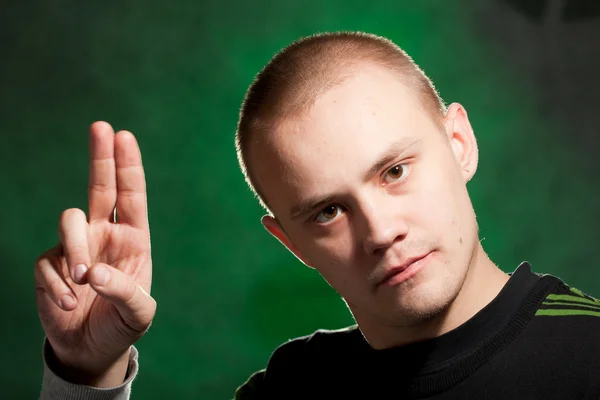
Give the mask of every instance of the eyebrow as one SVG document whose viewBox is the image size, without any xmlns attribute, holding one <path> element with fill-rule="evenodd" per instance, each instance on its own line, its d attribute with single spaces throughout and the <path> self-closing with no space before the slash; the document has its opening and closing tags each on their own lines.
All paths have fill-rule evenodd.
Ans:
<svg viewBox="0 0 600 400">
<path fill-rule="evenodd" d="M 405 137 L 392 143 L 380 156 L 367 171 L 363 180 L 368 181 L 389 163 L 393 161 L 414 146 L 420 144 L 423 138 L 411 137 Z M 292 219 L 296 219 L 315 210 L 325 206 L 333 201 L 338 196 L 331 194 L 329 194 L 324 197 L 308 198 L 300 201 L 291 208 L 290 215 Z"/>
<path fill-rule="evenodd" d="M 420 144 L 423 138 L 411 137 L 405 137 L 395 142 L 391 143 L 389 147 L 384 151 L 373 165 L 369 168 L 364 177 L 365 182 L 369 180 L 388 164 L 393 161 L 414 146 Z"/>
</svg>

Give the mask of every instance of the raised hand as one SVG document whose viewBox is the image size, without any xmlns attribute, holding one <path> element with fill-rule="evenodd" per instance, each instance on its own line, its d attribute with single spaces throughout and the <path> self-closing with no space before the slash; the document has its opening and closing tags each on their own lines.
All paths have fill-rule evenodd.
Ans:
<svg viewBox="0 0 600 400">
<path fill-rule="evenodd" d="M 130 132 L 121 131 L 116 134 L 107 122 L 95 122 L 90 129 L 89 216 L 79 209 L 66 209 L 60 217 L 58 229 L 60 240 L 56 246 L 42 254 L 35 263 L 36 301 L 40 320 L 59 364 L 72 381 L 99 387 L 115 386 L 121 383 L 125 375 L 130 347 L 146 332 L 155 314 L 156 303 L 150 295 L 152 272 L 145 180 L 140 151 L 135 138 Z"/>
</svg>

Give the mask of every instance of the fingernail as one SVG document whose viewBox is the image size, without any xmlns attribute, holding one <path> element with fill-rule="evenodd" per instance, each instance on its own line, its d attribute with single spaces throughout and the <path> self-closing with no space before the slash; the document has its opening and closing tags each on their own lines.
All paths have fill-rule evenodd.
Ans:
<svg viewBox="0 0 600 400">
<path fill-rule="evenodd" d="M 83 264 L 79 264 L 75 266 L 74 271 L 74 279 L 77 283 L 81 282 L 88 268 Z"/>
<path fill-rule="evenodd" d="M 95 282 L 97 286 L 105 286 L 107 283 L 109 279 L 109 271 L 104 267 L 97 267 L 94 272 L 95 278 Z"/>
<path fill-rule="evenodd" d="M 76 306 L 76 302 L 74 298 L 70 295 L 63 295 L 59 301 L 59 306 L 64 309 L 70 309 L 75 307 Z"/>
</svg>

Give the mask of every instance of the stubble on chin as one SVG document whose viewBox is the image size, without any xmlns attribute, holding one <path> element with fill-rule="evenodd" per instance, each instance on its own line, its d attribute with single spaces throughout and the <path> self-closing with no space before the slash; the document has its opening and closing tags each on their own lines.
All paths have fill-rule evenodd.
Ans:
<svg viewBox="0 0 600 400">
<path fill-rule="evenodd" d="M 458 295 L 460 288 L 455 284 L 449 284 L 450 280 L 449 277 L 442 277 L 438 276 L 436 284 L 432 284 L 427 282 L 416 282 L 412 281 L 406 282 L 404 287 L 399 287 L 397 303 L 392 306 L 394 310 L 387 315 L 388 322 L 396 326 L 410 327 L 433 323 L 438 320 L 443 319 L 447 312 Z"/>
</svg>

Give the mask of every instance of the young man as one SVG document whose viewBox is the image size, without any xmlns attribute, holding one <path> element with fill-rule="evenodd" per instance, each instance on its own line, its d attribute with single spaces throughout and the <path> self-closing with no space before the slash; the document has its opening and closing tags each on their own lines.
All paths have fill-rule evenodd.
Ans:
<svg viewBox="0 0 600 400">
<path fill-rule="evenodd" d="M 477 220 L 465 185 L 476 172 L 478 157 L 477 144 L 464 107 L 455 103 L 446 108 L 428 78 L 402 50 L 384 38 L 358 33 L 338 33 L 302 38 L 273 58 L 250 87 L 242 107 L 236 140 L 240 164 L 250 186 L 270 213 L 261 220 L 266 228 L 306 265 L 316 269 L 345 300 L 358 325 L 338 331 L 320 331 L 284 344 L 275 351 L 265 371 L 256 372 L 236 393 L 237 399 L 346 398 L 519 399 L 594 399 L 600 397 L 599 353 L 600 303 L 565 285 L 556 277 L 533 274 L 525 262 L 510 277 L 495 266 L 486 255 L 478 239 Z M 66 212 L 60 222 L 61 244 L 38 259 L 36 273 L 39 312 L 48 338 L 45 348 L 46 367 L 42 397 L 65 396 L 126 398 L 137 369 L 135 343 L 152 321 L 156 305 L 148 294 L 151 276 L 143 174 L 139 152 L 132 135 L 124 131 L 114 136 L 108 124 L 96 123 L 92 128 L 90 210 L 89 223 L 81 211 Z M 119 221 L 112 220 L 114 203 Z"/>
</svg>

